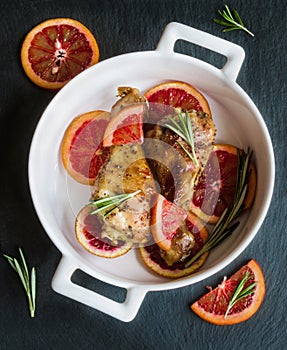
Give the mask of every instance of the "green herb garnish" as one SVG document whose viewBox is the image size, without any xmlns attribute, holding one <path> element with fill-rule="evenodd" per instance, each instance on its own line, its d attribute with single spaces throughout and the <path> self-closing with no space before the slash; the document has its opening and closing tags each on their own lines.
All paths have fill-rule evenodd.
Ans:
<svg viewBox="0 0 287 350">
<path fill-rule="evenodd" d="M 36 305 L 35 303 L 36 299 L 36 271 L 34 266 L 31 270 L 31 274 L 29 274 L 29 272 L 25 259 L 24 255 L 21 249 L 22 248 L 19 248 L 20 256 L 20 261 L 19 263 L 17 259 L 4 254 L 4 256 L 8 261 L 11 266 L 17 273 L 22 283 L 24 288 L 27 295 L 30 313 L 30 317 L 34 317 L 35 313 Z"/>
<path fill-rule="evenodd" d="M 244 24 L 237 11 L 233 9 L 233 15 L 232 13 L 227 5 L 225 5 L 226 10 L 218 10 L 218 12 L 225 20 L 225 21 L 215 18 L 213 19 L 215 23 L 225 26 L 226 28 L 221 31 L 223 32 L 227 32 L 235 30 L 242 30 L 246 32 L 252 36 L 254 36 L 254 34 L 246 28 Z"/>
<path fill-rule="evenodd" d="M 254 293 L 255 291 L 255 287 L 257 283 L 258 282 L 254 282 L 248 286 L 244 289 L 243 289 L 246 283 L 251 277 L 249 272 L 247 271 L 242 279 L 236 288 L 229 302 L 224 318 L 226 319 L 232 307 L 240 300 L 245 297 Z"/>
<path fill-rule="evenodd" d="M 174 132 L 179 136 L 189 145 L 191 149 L 191 154 L 186 148 L 181 141 L 177 140 L 177 142 L 183 149 L 190 158 L 195 165 L 199 167 L 199 163 L 198 161 L 195 153 L 194 140 L 192 126 L 191 119 L 188 113 L 189 112 L 178 113 L 179 121 L 180 122 L 178 122 L 171 117 L 169 118 L 170 122 L 174 125 L 168 124 L 163 125 L 168 128 Z"/>
<path fill-rule="evenodd" d="M 103 216 L 103 218 L 105 218 L 117 208 L 129 199 L 133 197 L 141 191 L 139 190 L 132 193 L 125 194 L 121 194 L 98 199 L 92 200 L 90 204 L 87 205 L 91 206 L 95 206 L 96 208 L 97 209 L 91 211 L 90 214 L 96 214 L 101 212 Z"/>
<path fill-rule="evenodd" d="M 185 267 L 188 267 L 195 261 L 204 253 L 208 251 L 220 243 L 223 239 L 229 235 L 236 229 L 239 224 L 239 222 L 232 224 L 232 221 L 237 218 L 240 214 L 242 210 L 244 200 L 247 192 L 248 184 L 249 166 L 252 153 L 249 148 L 247 154 L 243 150 L 241 154 L 238 151 L 238 163 L 237 180 L 235 196 L 232 207 L 225 209 L 220 218 L 212 230 L 206 241 L 200 250 L 186 263 Z"/>
</svg>

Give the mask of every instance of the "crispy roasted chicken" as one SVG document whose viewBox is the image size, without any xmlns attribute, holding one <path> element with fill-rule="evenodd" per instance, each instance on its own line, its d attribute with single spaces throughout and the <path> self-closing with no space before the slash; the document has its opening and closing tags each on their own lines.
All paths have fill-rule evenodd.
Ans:
<svg viewBox="0 0 287 350">
<path fill-rule="evenodd" d="M 94 185 L 93 194 L 93 198 L 103 198 L 116 195 L 122 193 L 133 193 L 140 189 L 140 193 L 129 199 L 122 205 L 105 218 L 102 235 L 109 238 L 116 244 L 118 240 L 129 240 L 138 243 L 146 243 L 150 238 L 150 200 L 151 196 L 155 191 L 155 185 L 153 175 L 147 162 L 141 145 L 135 143 L 131 143 L 126 145 L 114 146 L 110 147 L 110 155 L 106 162 L 101 168 Z"/>
<path fill-rule="evenodd" d="M 144 144 L 133 143 L 110 147 L 110 154 L 106 162 L 102 167 L 95 182 L 92 197 L 97 198 L 102 198 L 122 193 L 129 193 L 139 190 L 141 191 L 105 218 L 102 236 L 111 239 L 116 245 L 118 240 L 129 240 L 141 244 L 146 244 L 151 240 L 150 225 L 150 211 L 152 194 L 159 191 L 166 198 L 189 212 L 195 182 L 198 175 L 206 163 L 210 154 L 215 135 L 215 129 L 211 115 L 193 110 L 186 112 L 191 119 L 195 153 L 197 160 L 195 164 L 182 147 L 183 146 L 190 151 L 190 146 L 173 131 L 166 127 L 167 118 L 153 125 L 150 124 L 145 134 Z M 186 257 L 194 245 L 194 237 L 183 225 L 173 238 L 170 250 L 161 252 L 162 256 L 169 265 Z M 145 101 L 137 89 L 122 86 L 118 91 L 119 99 L 112 109 L 112 116 L 128 105 Z M 177 118 L 179 110 L 175 110 L 173 118 Z"/>
</svg>

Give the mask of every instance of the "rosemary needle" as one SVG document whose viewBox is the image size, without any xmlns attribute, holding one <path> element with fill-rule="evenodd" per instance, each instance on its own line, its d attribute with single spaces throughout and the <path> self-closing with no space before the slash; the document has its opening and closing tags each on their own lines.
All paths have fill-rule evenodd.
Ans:
<svg viewBox="0 0 287 350">
<path fill-rule="evenodd" d="M 24 255 L 21 249 L 22 248 L 19 248 L 20 258 L 20 262 L 16 259 L 4 254 L 4 256 L 8 261 L 11 266 L 18 275 L 21 281 L 26 293 L 28 300 L 29 308 L 31 317 L 34 317 L 35 313 L 36 305 L 36 271 L 34 266 L 33 269 L 32 267 L 30 275 Z"/>
<path fill-rule="evenodd" d="M 180 140 L 176 142 L 182 147 L 182 148 L 190 158 L 194 164 L 198 167 L 199 163 L 196 156 L 195 150 L 193 133 L 191 119 L 189 116 L 188 112 L 178 113 L 179 122 L 170 117 L 169 119 L 171 123 L 172 124 L 165 124 L 165 126 L 174 132 L 179 136 L 190 146 L 191 150 L 191 152 L 190 153 Z"/>
</svg>

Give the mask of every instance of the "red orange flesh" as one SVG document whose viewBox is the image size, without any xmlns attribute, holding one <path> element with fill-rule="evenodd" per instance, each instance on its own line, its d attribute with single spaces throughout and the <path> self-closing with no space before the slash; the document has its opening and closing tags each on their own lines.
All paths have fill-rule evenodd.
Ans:
<svg viewBox="0 0 287 350">
<path fill-rule="evenodd" d="M 75 118 L 69 125 L 66 130 L 63 138 L 61 147 L 62 161 L 68 173 L 77 181 L 83 184 L 93 184 L 101 166 L 105 161 L 108 155 L 108 150 L 103 150 L 102 142 L 104 133 L 109 121 L 110 115 L 108 112 L 98 110 L 83 114 Z"/>
<path fill-rule="evenodd" d="M 203 111 L 211 116 L 211 112 L 208 101 L 200 91 L 192 85 L 185 82 L 177 81 L 169 81 L 157 85 L 146 91 L 144 95 L 149 103 L 150 107 L 150 118 L 156 121 L 163 114 L 169 114 L 168 109 L 163 106 L 169 106 L 173 108 L 180 108 L 188 111 L 192 110 Z"/>
<path fill-rule="evenodd" d="M 166 199 L 160 194 L 156 194 L 153 198 L 155 203 L 151 211 L 151 228 L 154 239 L 157 244 L 164 250 L 169 250 L 171 245 L 171 241 L 178 228 L 182 225 L 184 221 L 188 214 L 181 208 Z"/>
<path fill-rule="evenodd" d="M 239 323 L 245 321 L 254 315 L 262 303 L 265 293 L 265 287 L 264 276 L 260 267 L 255 260 L 250 260 L 248 264 L 245 265 L 229 278 L 225 280 L 216 288 L 207 293 L 194 303 L 191 306 L 192 311 L 205 321 L 218 325 L 229 325 Z M 229 301 L 238 285 L 247 271 L 250 273 L 251 278 L 246 283 L 245 288 L 252 283 L 256 281 L 255 291 L 254 293 L 245 297 L 237 302 L 230 310 L 226 317 L 225 316 Z"/>
<path fill-rule="evenodd" d="M 63 86 L 79 73 L 98 62 L 99 58 L 99 51 L 97 42 L 90 30 L 81 23 L 73 19 L 67 18 L 57 18 L 44 21 L 33 28 L 27 35 L 24 40 L 21 51 L 21 60 L 24 70 L 29 78 L 36 84 L 41 87 L 48 89 L 59 89 Z"/>
<path fill-rule="evenodd" d="M 113 116 L 105 132 L 103 142 L 103 146 L 107 147 L 115 145 L 121 145 L 130 143 L 134 142 L 142 144 L 144 136 L 143 133 L 143 121 L 144 105 L 141 103 L 133 105 L 129 105 L 120 110 L 115 116 Z"/>
<path fill-rule="evenodd" d="M 95 255 L 106 258 L 115 258 L 125 254 L 132 248 L 133 244 L 134 243 L 121 241 L 115 246 L 108 238 L 102 238 L 101 236 L 102 222 L 100 218 L 97 214 L 90 214 L 91 209 L 88 205 L 81 210 L 77 216 L 75 226 L 76 237 L 78 241 L 86 250 Z"/>
<path fill-rule="evenodd" d="M 199 178 L 195 187 L 191 205 L 191 211 L 202 219 L 202 220 L 213 224 L 217 222 L 225 209 L 232 206 L 236 190 L 237 175 L 238 167 L 238 153 L 240 150 L 235 146 L 227 144 L 215 144 L 203 172 Z M 254 164 L 250 163 L 250 172 L 248 180 L 248 190 L 244 204 L 245 209 L 250 207 L 255 197 L 256 187 L 256 170 Z"/>
</svg>

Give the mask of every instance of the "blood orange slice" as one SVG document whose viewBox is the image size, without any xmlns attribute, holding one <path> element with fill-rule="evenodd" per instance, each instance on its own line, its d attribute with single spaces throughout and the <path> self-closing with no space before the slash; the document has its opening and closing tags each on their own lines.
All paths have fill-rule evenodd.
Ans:
<svg viewBox="0 0 287 350">
<path fill-rule="evenodd" d="M 164 250 L 169 250 L 171 246 L 171 241 L 177 230 L 182 224 L 187 217 L 187 213 L 181 208 L 169 201 L 163 196 L 159 194 L 155 194 L 152 199 L 155 203 L 151 210 L 151 229 L 155 242 Z"/>
<path fill-rule="evenodd" d="M 263 300 L 265 293 L 265 286 L 264 277 L 261 268 L 255 260 L 251 260 L 228 279 L 225 278 L 219 286 L 202 297 L 191 305 L 191 309 L 201 318 L 204 320 L 217 325 L 229 325 L 242 322 L 253 316 L 260 306 Z M 245 297 L 244 297 L 236 303 L 232 307 L 225 316 L 230 299 L 233 295 L 236 288 L 245 275 L 247 271 L 250 275 L 250 279 L 248 279 L 244 286 L 244 289 L 256 281 L 255 292 Z"/>
<path fill-rule="evenodd" d="M 165 277 L 172 278 L 177 278 L 189 275 L 193 273 L 203 265 L 207 258 L 208 252 L 203 254 L 190 266 L 186 269 L 185 265 L 190 259 L 193 256 L 200 250 L 206 240 L 208 236 L 208 231 L 199 219 L 195 216 L 189 213 L 185 221 L 188 230 L 192 233 L 194 237 L 195 243 L 190 253 L 186 258 L 181 261 L 178 261 L 169 266 L 166 261 L 162 256 L 160 247 L 155 243 L 144 247 L 140 247 L 140 253 L 142 258 L 144 262 L 151 270 L 160 275 Z"/>
<path fill-rule="evenodd" d="M 104 133 L 109 121 L 110 113 L 98 110 L 86 113 L 79 116 L 74 119 L 67 128 L 63 137 L 61 150 L 63 163 L 68 173 L 77 181 L 83 184 L 93 184 L 100 168 L 107 158 L 109 152 L 103 148 L 102 143 Z"/>
<path fill-rule="evenodd" d="M 77 216 L 75 226 L 76 237 L 79 243 L 87 250 L 91 253 L 98 256 L 108 258 L 115 258 L 125 254 L 132 248 L 133 244 L 132 242 L 118 241 L 117 245 L 114 245 L 112 241 L 105 237 L 103 239 L 101 236 L 102 227 L 103 223 L 99 215 L 94 214 L 90 214 L 91 209 L 88 205 L 81 210 Z"/>
<path fill-rule="evenodd" d="M 236 188 L 238 165 L 238 152 L 241 152 L 237 147 L 227 144 L 215 144 L 213 148 L 202 174 L 201 174 L 195 187 L 190 210 L 206 222 L 213 223 L 217 222 L 225 209 L 231 207 L 235 196 Z M 254 200 L 256 189 L 256 171 L 254 165 L 250 162 L 250 172 L 248 182 L 248 191 L 245 198 L 244 207 L 246 208 L 250 207 Z"/>
<path fill-rule="evenodd" d="M 143 133 L 143 122 L 144 106 L 143 102 L 138 104 L 133 104 L 123 108 L 112 118 L 105 132 L 103 142 L 103 146 L 108 147 L 114 145 L 120 145 L 127 144 L 135 142 L 136 143 L 142 144 L 144 136 Z"/>
<path fill-rule="evenodd" d="M 193 86 L 187 83 L 178 81 L 170 81 L 155 86 L 145 92 L 144 96 L 145 96 L 150 105 L 151 117 L 153 121 L 160 118 L 164 114 L 169 114 L 169 109 L 163 108 L 163 105 L 168 106 L 175 108 L 180 108 L 185 111 L 192 111 L 190 110 L 203 111 L 211 116 L 210 108 L 208 102 L 201 92 Z M 156 117 L 157 113 L 159 115 Z"/>
<path fill-rule="evenodd" d="M 28 77 L 36 84 L 41 87 L 49 89 L 59 89 L 74 77 L 85 69 L 98 62 L 99 56 L 99 50 L 96 40 L 91 32 L 82 24 L 75 20 L 67 18 L 56 18 L 54 19 L 46 20 L 35 27 L 30 31 L 24 40 L 21 51 L 21 61 L 24 69 Z"/>
</svg>

